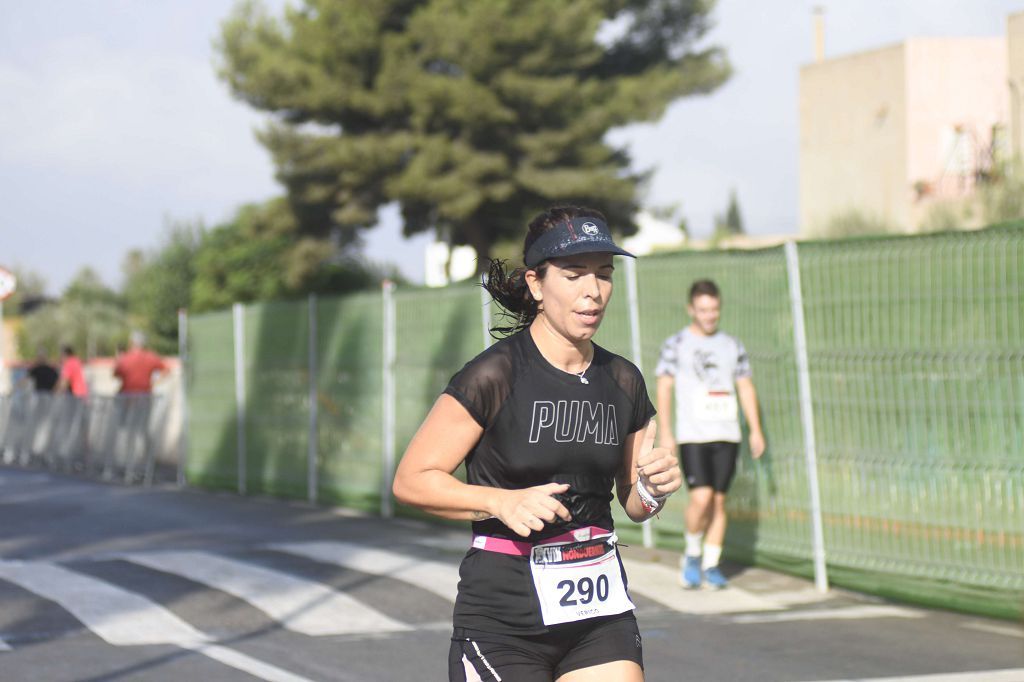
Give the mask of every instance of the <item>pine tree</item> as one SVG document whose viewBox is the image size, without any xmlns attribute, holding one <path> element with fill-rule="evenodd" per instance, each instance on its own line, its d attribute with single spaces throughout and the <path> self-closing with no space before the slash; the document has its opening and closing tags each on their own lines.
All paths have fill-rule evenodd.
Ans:
<svg viewBox="0 0 1024 682">
<path fill-rule="evenodd" d="M 725 218 L 725 229 L 728 234 L 733 235 L 737 235 L 744 234 L 744 230 L 743 221 L 740 212 L 736 191 L 733 188 L 730 192 L 729 203 Z"/>
<path fill-rule="evenodd" d="M 556 201 L 592 205 L 604 211 L 615 228 L 626 234 L 635 230 L 636 191 L 645 174 L 631 171 L 629 154 L 604 142 L 610 128 L 659 118 L 669 103 L 682 96 L 712 91 L 727 79 L 730 69 L 721 48 L 695 46 L 709 29 L 713 0 L 308 0 L 279 19 L 270 16 L 255 2 L 242 2 L 224 24 L 219 44 L 220 73 L 236 96 L 276 118 L 259 136 L 270 151 L 297 221 L 299 235 L 348 243 L 376 222 L 379 207 L 394 200 L 400 204 L 406 235 L 432 229 L 448 235 L 452 243 L 473 245 L 483 265 L 495 241 L 519 238 L 527 218 Z M 610 31 L 612 40 L 597 39 Z"/>
</svg>

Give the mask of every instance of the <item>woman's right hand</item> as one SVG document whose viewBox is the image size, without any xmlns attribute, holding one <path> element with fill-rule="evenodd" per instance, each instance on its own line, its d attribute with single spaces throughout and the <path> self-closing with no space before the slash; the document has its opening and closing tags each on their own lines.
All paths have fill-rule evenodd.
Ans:
<svg viewBox="0 0 1024 682">
<path fill-rule="evenodd" d="M 542 485 L 518 490 L 503 490 L 494 515 L 519 536 L 528 537 L 531 532 L 543 530 L 545 523 L 553 523 L 557 517 L 570 522 L 571 516 L 567 508 L 553 496 L 565 492 L 570 488 L 569 484 L 550 483 Z"/>
</svg>

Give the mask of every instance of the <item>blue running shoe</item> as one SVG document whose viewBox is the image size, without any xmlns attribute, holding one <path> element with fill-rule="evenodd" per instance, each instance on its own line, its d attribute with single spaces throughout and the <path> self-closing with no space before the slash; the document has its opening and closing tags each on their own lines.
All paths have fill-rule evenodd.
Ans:
<svg viewBox="0 0 1024 682">
<path fill-rule="evenodd" d="M 681 578 L 682 586 L 688 589 L 695 589 L 700 587 L 702 579 L 701 562 L 701 557 L 686 556 L 682 571 Z"/>
<path fill-rule="evenodd" d="M 728 581 L 717 566 L 712 567 L 708 567 L 704 573 L 708 585 L 716 589 L 723 589 L 728 585 Z"/>
</svg>

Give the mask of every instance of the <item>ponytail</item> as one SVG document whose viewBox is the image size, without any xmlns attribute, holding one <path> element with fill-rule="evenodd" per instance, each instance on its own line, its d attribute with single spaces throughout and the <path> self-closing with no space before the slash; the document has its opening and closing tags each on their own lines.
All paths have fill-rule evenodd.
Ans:
<svg viewBox="0 0 1024 682">
<path fill-rule="evenodd" d="M 505 324 L 497 324 L 489 329 L 493 338 L 502 338 L 528 328 L 538 314 L 539 304 L 531 294 L 525 278 L 527 268 L 522 267 L 507 271 L 504 260 L 492 259 L 490 262 L 489 271 L 481 285 L 501 308 L 500 314 Z M 548 265 L 545 263 L 534 269 L 542 277 Z"/>
</svg>

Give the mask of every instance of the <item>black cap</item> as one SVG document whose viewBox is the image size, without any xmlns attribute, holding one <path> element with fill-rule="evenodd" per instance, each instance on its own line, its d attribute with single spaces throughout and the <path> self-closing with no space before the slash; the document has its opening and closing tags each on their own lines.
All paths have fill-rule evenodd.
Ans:
<svg viewBox="0 0 1024 682">
<path fill-rule="evenodd" d="M 532 268 L 549 259 L 588 253 L 609 253 L 631 257 L 635 256 L 616 245 L 605 222 L 599 218 L 587 216 L 580 216 L 560 222 L 536 239 L 527 251 L 524 260 L 526 266 Z"/>
</svg>

